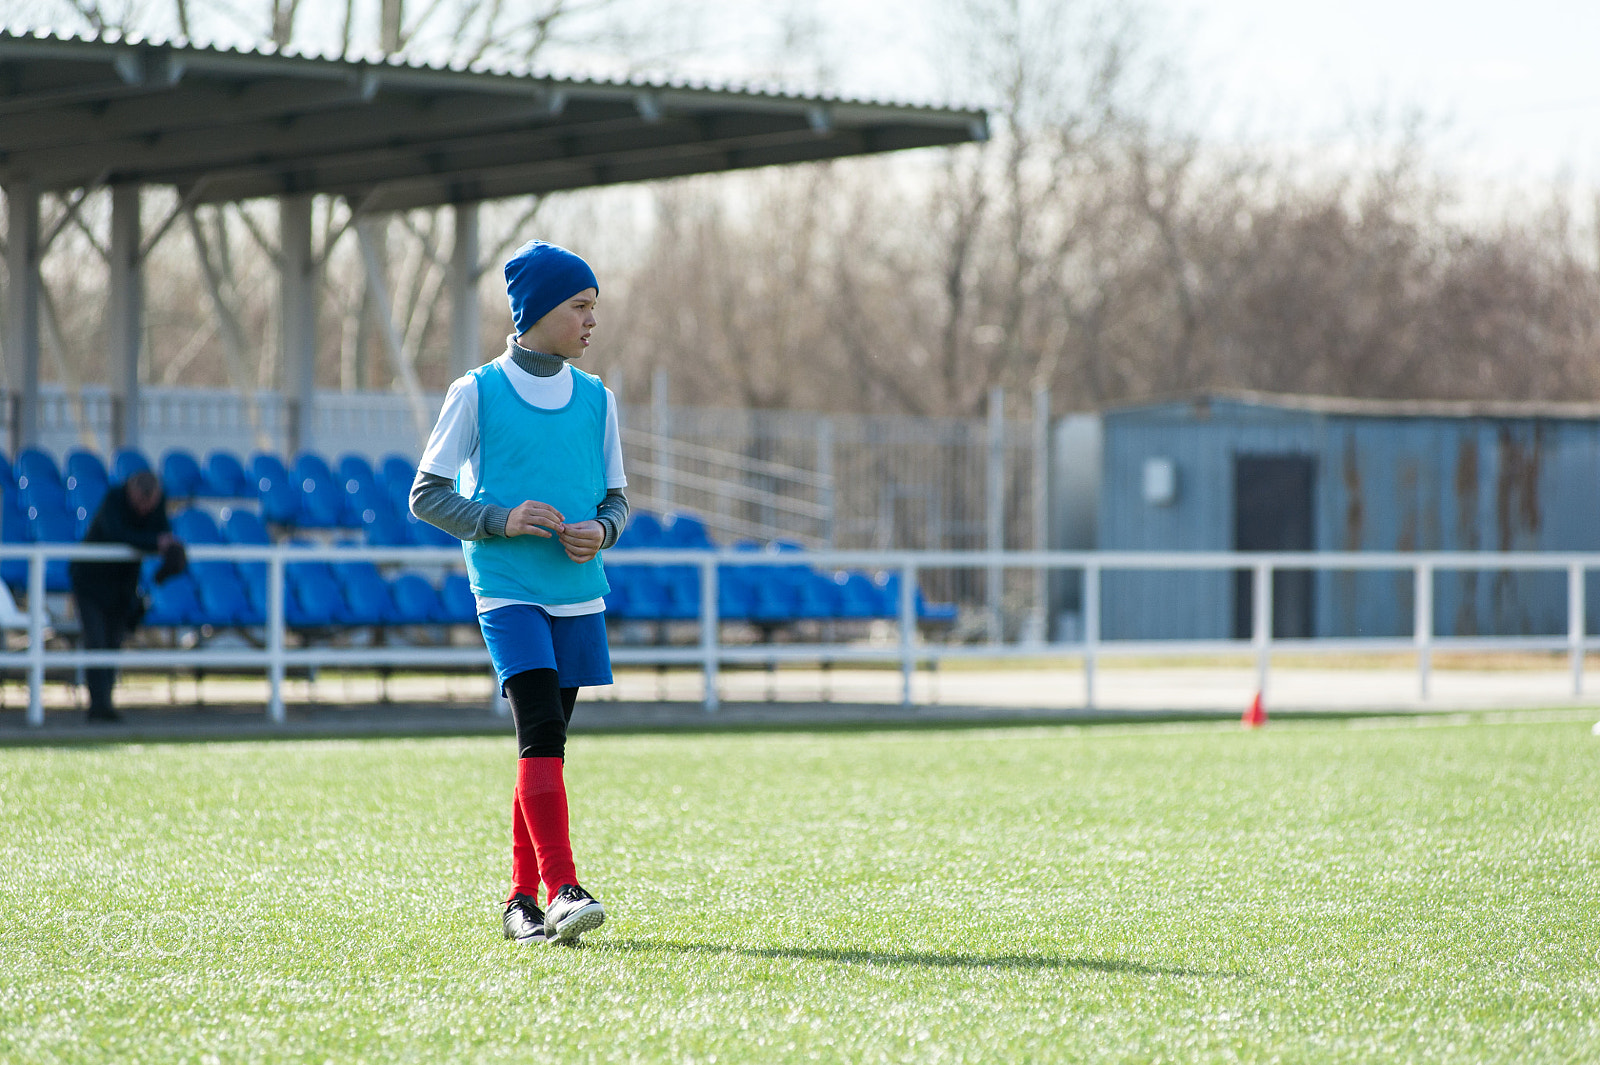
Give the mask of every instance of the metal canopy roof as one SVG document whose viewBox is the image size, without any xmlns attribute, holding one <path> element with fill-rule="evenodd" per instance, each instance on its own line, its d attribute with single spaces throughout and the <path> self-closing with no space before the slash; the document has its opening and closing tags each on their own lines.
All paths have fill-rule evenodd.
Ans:
<svg viewBox="0 0 1600 1065">
<path fill-rule="evenodd" d="M 44 191 L 129 182 L 174 185 L 191 203 L 217 202 L 296 193 L 344 195 L 363 210 L 400 209 L 971 141 L 986 136 L 985 112 L 683 83 L 560 78 L 529 71 L 463 69 L 207 48 L 173 43 L 0 34 L 0 182 L 25 181 Z"/>
</svg>

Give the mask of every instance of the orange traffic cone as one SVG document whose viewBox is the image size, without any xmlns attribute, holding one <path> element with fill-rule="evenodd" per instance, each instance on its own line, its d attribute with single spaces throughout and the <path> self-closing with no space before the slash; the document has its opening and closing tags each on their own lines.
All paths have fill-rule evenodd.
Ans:
<svg viewBox="0 0 1600 1065">
<path fill-rule="evenodd" d="M 1259 728 L 1265 725 L 1267 720 L 1262 694 L 1258 691 L 1253 698 L 1249 706 L 1244 713 L 1241 720 L 1243 726 L 1247 728 Z"/>
</svg>

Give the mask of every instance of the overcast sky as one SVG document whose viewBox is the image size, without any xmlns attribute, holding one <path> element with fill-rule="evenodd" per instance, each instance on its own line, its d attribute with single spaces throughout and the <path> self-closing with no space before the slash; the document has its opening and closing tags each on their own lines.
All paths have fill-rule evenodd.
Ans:
<svg viewBox="0 0 1600 1065">
<path fill-rule="evenodd" d="M 1440 143 L 1464 172 L 1496 179 L 1549 179 L 1565 170 L 1590 185 L 1600 185 L 1600 65 L 1595 61 L 1600 34 L 1600 5 L 1590 0 L 1522 0 L 1515 4 L 1482 0 L 1353 0 L 1315 4 L 1278 0 L 1169 0 L 1194 27 L 1194 71 L 1220 90 L 1215 128 L 1250 127 L 1257 135 L 1304 141 L 1329 135 L 1351 112 L 1414 105 L 1447 124 Z"/>
<path fill-rule="evenodd" d="M 1336 143 L 1357 117 L 1381 109 L 1395 115 L 1412 105 L 1424 111 L 1444 163 L 1468 177 L 1517 182 L 1547 181 L 1565 173 L 1589 186 L 1600 186 L 1600 6 L 1596 0 L 1340 0 L 1311 4 L 1292 0 L 1152 0 L 1163 32 L 1188 63 L 1196 99 L 1209 114 L 1207 128 L 1217 138 L 1241 136 L 1304 147 Z M 859 92 L 938 94 L 938 81 L 927 17 L 939 0 L 814 0 L 839 53 L 841 86 Z"/>
</svg>

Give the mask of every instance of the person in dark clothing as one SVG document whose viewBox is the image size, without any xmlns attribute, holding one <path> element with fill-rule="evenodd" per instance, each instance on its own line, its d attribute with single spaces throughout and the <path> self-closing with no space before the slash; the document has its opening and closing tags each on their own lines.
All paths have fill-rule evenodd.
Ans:
<svg viewBox="0 0 1600 1065">
<path fill-rule="evenodd" d="M 69 571 L 81 627 L 81 646 L 87 650 L 117 650 L 136 626 L 143 609 L 138 593 L 141 565 L 138 560 L 114 561 L 72 560 Z M 84 538 L 84 543 L 125 544 L 145 552 L 171 555 L 182 548 L 170 530 L 161 483 L 155 474 L 145 469 L 130 475 L 124 483 L 111 486 L 91 521 Z M 90 702 L 87 718 L 92 722 L 113 722 L 121 719 L 111 704 L 116 672 L 112 667 L 98 667 L 85 670 Z"/>
</svg>

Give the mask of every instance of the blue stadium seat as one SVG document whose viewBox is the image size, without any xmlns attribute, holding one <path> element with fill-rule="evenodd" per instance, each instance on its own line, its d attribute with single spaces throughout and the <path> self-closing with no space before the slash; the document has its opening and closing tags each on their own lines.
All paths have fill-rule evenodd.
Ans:
<svg viewBox="0 0 1600 1065">
<path fill-rule="evenodd" d="M 841 609 L 839 585 L 829 576 L 808 570 L 806 578 L 797 585 L 795 612 L 796 617 L 808 619 L 828 619 L 838 617 Z"/>
<path fill-rule="evenodd" d="M 73 516 L 75 535 L 76 539 L 81 540 L 87 535 L 89 527 L 98 508 L 98 501 L 93 508 L 84 504 L 74 505 L 69 501 L 68 512 Z"/>
<path fill-rule="evenodd" d="M 100 457 L 93 452 L 81 448 L 72 450 L 67 456 L 64 469 L 64 484 L 69 492 L 80 486 L 80 482 L 96 482 L 102 486 L 109 485 L 110 479 L 106 468 Z"/>
<path fill-rule="evenodd" d="M 350 624 L 373 625 L 392 624 L 397 612 L 388 586 L 372 561 L 355 560 L 347 562 L 337 562 L 332 567 L 336 579 L 343 593 L 347 609 L 347 619 Z"/>
<path fill-rule="evenodd" d="M 815 571 L 803 562 L 797 560 L 791 564 L 769 568 L 776 572 L 780 572 L 786 575 L 786 580 L 797 589 L 808 584 L 815 575 Z M 771 554 L 785 555 L 789 554 L 800 555 L 806 550 L 804 546 L 794 541 L 782 540 L 774 540 L 767 545 L 766 551 Z"/>
<path fill-rule="evenodd" d="M 362 527 L 367 544 L 376 547 L 394 547 L 409 546 L 413 544 L 410 524 L 396 515 L 387 500 L 381 500 L 377 505 L 362 513 Z"/>
<path fill-rule="evenodd" d="M 896 618 L 899 614 L 898 584 L 893 573 L 882 572 L 875 575 L 868 575 L 868 581 L 877 590 L 879 617 L 886 618 Z"/>
<path fill-rule="evenodd" d="M 604 598 L 605 612 L 609 618 L 624 619 L 632 616 L 635 583 L 633 579 L 633 567 L 606 567 L 606 577 L 610 587 Z"/>
<path fill-rule="evenodd" d="M 286 623 L 296 628 L 327 627 L 349 624 L 349 613 L 342 591 L 325 563 L 295 563 L 286 567 L 287 596 L 285 602 Z"/>
<path fill-rule="evenodd" d="M 341 525 L 348 528 L 364 530 L 376 520 L 381 512 L 388 512 L 392 517 L 392 508 L 389 499 L 373 485 L 358 485 L 353 491 L 350 486 L 356 482 L 346 481 Z"/>
<path fill-rule="evenodd" d="M 197 460 L 193 454 L 183 449 L 168 450 L 162 460 L 161 476 L 165 493 L 169 499 L 190 499 L 202 494 L 205 486 L 205 477 Z"/>
<path fill-rule="evenodd" d="M 744 620 L 751 618 L 754 607 L 754 592 L 748 573 L 743 567 L 719 567 L 717 605 L 719 617 L 726 620 Z"/>
<path fill-rule="evenodd" d="M 19 504 L 24 510 L 59 511 L 75 517 L 76 508 L 70 505 L 63 490 L 56 484 L 35 479 L 31 481 L 27 488 L 19 488 L 15 495 Z"/>
<path fill-rule="evenodd" d="M 303 528 L 340 528 L 345 518 L 345 501 L 341 491 L 313 478 L 306 478 L 301 481 L 301 492 L 295 524 Z"/>
<path fill-rule="evenodd" d="M 300 489 L 278 457 L 265 453 L 259 453 L 251 459 L 250 474 L 255 483 L 254 492 L 259 501 L 262 519 L 271 524 L 294 525 L 298 519 L 300 511 Z"/>
<path fill-rule="evenodd" d="M 76 543 L 79 539 L 74 518 L 63 503 L 57 506 L 47 506 L 29 505 L 24 512 L 31 542 L 38 543 Z M 70 589 L 70 579 L 68 573 L 69 561 L 64 558 L 54 558 L 46 562 L 46 590 L 52 592 L 66 591 Z"/>
<path fill-rule="evenodd" d="M 400 481 L 408 487 L 415 477 L 417 467 L 415 462 L 401 455 L 392 453 L 384 457 L 377 472 L 384 481 Z"/>
<path fill-rule="evenodd" d="M 76 450 L 68 454 L 64 481 L 68 506 L 79 522 L 80 538 L 102 501 L 109 485 L 109 479 L 103 464 L 98 456 L 85 450 Z"/>
<path fill-rule="evenodd" d="M 150 589 L 150 607 L 143 620 L 143 625 L 158 627 L 191 626 L 205 623 L 205 610 L 200 601 L 195 580 L 190 574 L 182 574 Z"/>
<path fill-rule="evenodd" d="M 751 620 L 766 624 L 786 623 L 799 617 L 800 586 L 793 573 L 779 567 L 753 567 L 747 577 Z"/>
<path fill-rule="evenodd" d="M 116 451 L 111 470 L 111 479 L 115 482 L 125 482 L 135 471 L 152 469 L 147 457 L 140 449 L 133 447 L 126 447 Z"/>
<path fill-rule="evenodd" d="M 292 469 L 297 476 L 315 478 L 332 486 L 335 482 L 333 472 L 326 459 L 318 453 L 309 451 L 301 451 L 295 458 Z"/>
<path fill-rule="evenodd" d="M 345 514 L 344 489 L 335 479 L 327 463 L 320 455 L 310 452 L 303 452 L 295 458 L 291 476 L 300 493 L 298 523 L 302 527 L 331 528 L 340 526 Z"/>
<path fill-rule="evenodd" d="M 221 627 L 264 624 L 265 620 L 264 603 L 258 602 L 251 594 L 246 580 L 234 563 L 224 560 L 205 560 L 191 563 L 189 573 L 194 579 L 200 611 L 200 623 Z"/>
<path fill-rule="evenodd" d="M 701 607 L 699 572 L 689 567 L 652 567 L 649 573 L 653 579 L 641 583 L 639 597 L 644 602 L 635 609 L 639 611 L 649 610 L 649 616 L 664 620 L 690 620 L 699 618 Z"/>
<path fill-rule="evenodd" d="M 247 592 L 253 615 L 261 618 L 262 624 L 266 621 L 269 603 L 268 588 L 269 569 L 265 562 L 236 562 L 235 566 Z"/>
<path fill-rule="evenodd" d="M 376 471 L 376 481 L 378 487 L 388 499 L 398 515 L 409 510 L 409 493 L 417 472 L 415 463 L 399 455 L 387 455 Z"/>
<path fill-rule="evenodd" d="M 389 582 L 389 592 L 395 608 L 394 624 L 430 624 L 447 620 L 438 592 L 426 578 L 416 573 L 403 573 Z"/>
<path fill-rule="evenodd" d="M 41 488 L 53 488 L 64 497 L 65 487 L 62 475 L 53 456 L 42 449 L 29 447 L 21 450 L 15 464 L 15 483 L 18 491 L 24 493 Z"/>
<path fill-rule="evenodd" d="M 659 620 L 667 616 L 668 600 L 666 591 L 657 573 L 658 567 L 639 565 L 620 565 L 606 564 L 605 570 L 610 590 L 605 596 L 606 612 L 617 619 Z"/>
<path fill-rule="evenodd" d="M 953 603 L 933 603 L 928 601 L 923 591 L 919 585 L 914 594 L 916 616 L 920 620 L 938 623 L 953 623 L 957 616 L 957 606 Z M 900 573 L 890 571 L 881 582 L 884 596 L 895 617 L 899 617 L 900 601 Z"/>
<path fill-rule="evenodd" d="M 661 523 L 653 514 L 643 511 L 633 511 L 623 536 L 619 537 L 617 549 L 634 548 L 654 548 L 664 546 L 664 533 Z"/>
<path fill-rule="evenodd" d="M 378 477 L 372 466 L 365 457 L 354 453 L 347 453 L 339 459 L 337 470 L 338 479 L 344 483 L 347 492 L 352 492 L 351 482 L 356 482 L 357 486 L 376 488 L 378 484 Z"/>
<path fill-rule="evenodd" d="M 220 531 L 224 542 L 235 545 L 268 546 L 272 543 L 271 537 L 258 515 L 251 511 L 239 509 L 227 509 Z M 263 624 L 266 620 L 268 564 L 264 561 L 239 560 L 233 565 L 248 595 L 251 620 L 239 622 L 243 624 Z"/>
<path fill-rule="evenodd" d="M 174 534 L 181 540 L 190 544 L 218 545 L 226 542 L 211 515 L 206 511 L 196 508 L 190 508 L 181 511 L 172 517 L 170 523 Z"/>
<path fill-rule="evenodd" d="M 454 573 L 446 576 L 440 591 L 440 597 L 443 614 L 442 620 L 453 623 L 475 623 L 477 619 L 476 602 L 466 575 Z"/>
<path fill-rule="evenodd" d="M 225 516 L 222 527 L 226 541 L 231 544 L 261 546 L 268 546 L 272 544 L 272 539 L 261 519 L 255 512 L 241 509 L 231 509 Z"/>
<path fill-rule="evenodd" d="M 11 460 L 6 455 L 3 450 L 0 450 L 0 491 L 8 495 L 15 490 L 15 470 Z"/>
<path fill-rule="evenodd" d="M 718 608 L 720 616 L 731 619 L 746 619 L 751 617 L 754 606 L 755 585 L 766 576 L 766 568 L 731 564 L 719 564 L 718 569 Z M 753 540 L 746 539 L 735 542 L 732 546 L 735 551 L 746 553 L 761 553 L 764 549 L 762 544 Z"/>
<path fill-rule="evenodd" d="M 203 495 L 213 498 L 238 498 L 255 497 L 257 492 L 238 457 L 230 452 L 219 450 L 210 453 L 207 460 Z"/>
<path fill-rule="evenodd" d="M 461 542 L 454 537 L 429 523 L 416 518 L 408 509 L 404 515 L 404 520 L 409 531 L 410 542 L 418 546 L 431 547 L 459 547 Z"/>
<path fill-rule="evenodd" d="M 328 560 L 320 558 L 308 559 L 300 558 L 294 561 L 288 561 L 285 566 L 286 578 L 292 581 L 307 576 L 325 577 L 330 580 L 334 579 L 332 565 Z M 298 540 L 291 541 L 291 546 L 310 546 L 310 541 Z M 291 554 L 291 558 L 298 557 Z"/>
<path fill-rule="evenodd" d="M 375 515 L 378 509 L 389 501 L 380 487 L 371 466 L 364 457 L 353 453 L 342 456 L 338 463 L 337 480 L 344 492 L 344 526 L 352 528 L 362 528 L 372 520 L 368 513 Z"/>
<path fill-rule="evenodd" d="M 698 518 L 686 513 L 679 513 L 672 516 L 664 527 L 663 532 L 662 546 L 681 549 L 708 549 L 715 546 L 704 523 Z"/>
<path fill-rule="evenodd" d="M 894 604 L 888 601 L 885 590 L 864 573 L 858 572 L 836 574 L 835 580 L 839 587 L 839 617 L 860 619 L 889 617 L 895 614 Z"/>
<path fill-rule="evenodd" d="M 48 453 L 36 448 L 27 448 L 20 453 L 15 468 L 16 494 L 20 507 L 25 511 L 34 508 L 51 511 L 60 510 L 70 512 L 63 480 L 53 457 Z"/>
<path fill-rule="evenodd" d="M 25 512 L 34 510 L 54 512 L 58 511 L 70 515 L 74 514 L 75 508 L 71 507 L 63 490 L 56 484 L 35 479 L 25 488 L 19 488 L 15 494 L 18 504 Z"/>
<path fill-rule="evenodd" d="M 0 492 L 0 542 L 13 545 L 32 543 L 28 528 L 26 514 L 22 509 L 14 491 Z M 21 558 L 0 561 L 0 579 L 15 591 L 25 591 L 27 586 L 28 560 Z"/>
<path fill-rule="evenodd" d="M 666 566 L 657 568 L 656 572 L 660 575 L 667 600 L 666 617 L 674 619 L 694 619 L 699 618 L 702 604 L 701 585 L 701 570 L 694 566 Z"/>
</svg>

